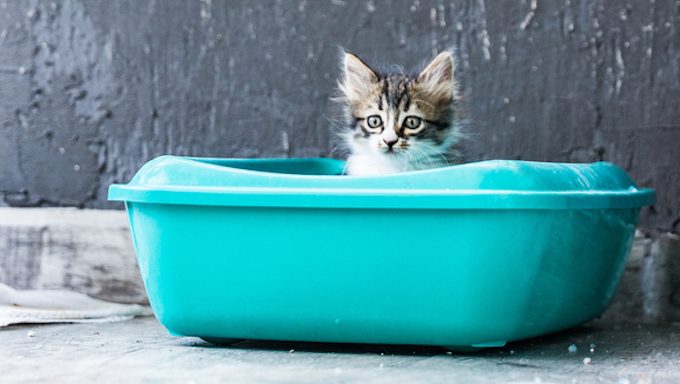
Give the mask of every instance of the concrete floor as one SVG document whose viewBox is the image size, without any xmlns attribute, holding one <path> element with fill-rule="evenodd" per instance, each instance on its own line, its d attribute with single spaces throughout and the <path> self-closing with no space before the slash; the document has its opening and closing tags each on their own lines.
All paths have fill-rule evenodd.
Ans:
<svg viewBox="0 0 680 384">
<path fill-rule="evenodd" d="M 680 383 L 680 325 L 657 326 L 629 325 L 618 326 L 594 322 L 570 331 L 538 339 L 513 343 L 502 349 L 494 349 L 471 355 L 456 355 L 439 348 L 424 347 L 270 342 L 242 342 L 232 347 L 216 347 L 197 338 L 178 338 L 169 336 L 154 318 L 143 318 L 121 323 L 64 325 L 16 326 L 0 329 L 0 382 L 7 383 L 81 382 L 115 383 L 126 382 L 236 383 L 271 382 L 298 383 L 343 383 L 348 382 L 371 383 L 425 382 L 468 383 L 496 382 L 513 383 Z M 573 343 L 578 351 L 568 351 Z"/>
</svg>

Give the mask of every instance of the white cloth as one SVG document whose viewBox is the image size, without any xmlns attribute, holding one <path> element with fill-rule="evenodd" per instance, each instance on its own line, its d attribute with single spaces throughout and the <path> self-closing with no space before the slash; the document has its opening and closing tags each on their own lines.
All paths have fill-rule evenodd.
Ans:
<svg viewBox="0 0 680 384">
<path fill-rule="evenodd" d="M 128 320 L 136 316 L 144 316 L 151 315 L 150 308 L 142 306 L 112 303 L 95 299 L 83 294 L 62 290 L 16 290 L 4 284 L 0 284 L 0 328 L 11 324 L 34 323 L 73 323 L 96 322 L 111 322 Z"/>
</svg>

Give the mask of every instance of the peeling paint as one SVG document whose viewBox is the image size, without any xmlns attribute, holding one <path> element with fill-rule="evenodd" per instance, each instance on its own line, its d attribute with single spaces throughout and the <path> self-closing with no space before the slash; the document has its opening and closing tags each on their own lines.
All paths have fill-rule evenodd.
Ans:
<svg viewBox="0 0 680 384">
<path fill-rule="evenodd" d="M 625 67 L 620 47 L 618 45 L 615 47 L 615 51 L 616 69 L 617 67 L 616 76 L 616 84 L 615 86 L 617 95 L 620 94 L 622 84 L 625 77 Z"/>
<path fill-rule="evenodd" d="M 481 30 L 482 50 L 484 58 L 487 62 L 491 60 L 491 47 L 489 35 L 487 28 L 487 18 L 485 0 L 478 0 L 481 23 Z"/>
<path fill-rule="evenodd" d="M 530 10 L 520 24 L 520 29 L 525 31 L 533 19 L 536 11 L 538 7 L 538 0 L 531 0 L 530 3 Z"/>
</svg>

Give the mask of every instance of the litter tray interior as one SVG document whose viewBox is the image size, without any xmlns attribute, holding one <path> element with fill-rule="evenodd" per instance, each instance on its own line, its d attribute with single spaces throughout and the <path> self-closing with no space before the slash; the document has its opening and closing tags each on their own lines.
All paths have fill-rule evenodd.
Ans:
<svg viewBox="0 0 680 384">
<path fill-rule="evenodd" d="M 301 158 L 299 159 L 196 159 L 201 162 L 232 168 L 263 172 L 287 174 L 312 175 L 326 176 L 343 175 L 344 162 L 338 160 L 326 158 L 311 158 L 307 159 Z"/>
</svg>

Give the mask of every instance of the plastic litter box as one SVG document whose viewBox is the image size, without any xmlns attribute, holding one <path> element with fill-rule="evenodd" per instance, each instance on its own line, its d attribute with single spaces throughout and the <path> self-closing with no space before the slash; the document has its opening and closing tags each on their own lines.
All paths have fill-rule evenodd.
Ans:
<svg viewBox="0 0 680 384">
<path fill-rule="evenodd" d="M 614 296 L 632 241 L 640 207 L 654 203 L 654 190 L 637 188 L 625 171 L 610 163 L 572 164 L 513 161 L 487 161 L 377 177 L 341 176 L 344 162 L 330 159 L 216 159 L 163 156 L 146 163 L 128 184 L 110 186 L 109 198 L 126 204 L 139 265 L 154 314 L 172 334 L 196 336 L 215 342 L 249 339 L 357 343 L 440 345 L 455 350 L 503 346 L 506 342 L 541 335 L 575 326 L 602 314 Z"/>
</svg>

